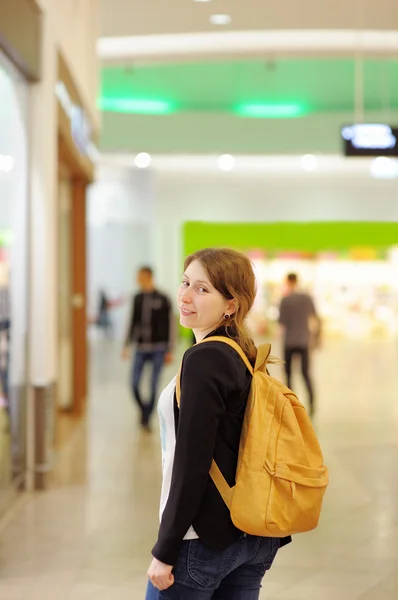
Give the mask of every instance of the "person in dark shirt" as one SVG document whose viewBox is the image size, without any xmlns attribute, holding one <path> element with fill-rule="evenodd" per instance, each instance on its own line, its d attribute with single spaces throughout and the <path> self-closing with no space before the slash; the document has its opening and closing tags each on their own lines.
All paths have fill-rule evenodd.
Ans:
<svg viewBox="0 0 398 600">
<path fill-rule="evenodd" d="M 158 382 L 164 363 L 169 364 L 173 359 L 172 351 L 173 341 L 173 321 L 171 304 L 167 296 L 161 293 L 155 288 L 152 269 L 147 266 L 139 268 L 137 279 L 141 292 L 134 297 L 133 302 L 130 321 L 122 353 L 123 358 L 130 359 L 130 347 L 133 343 L 137 346 L 132 367 L 132 390 L 134 397 L 141 412 L 141 424 L 144 429 L 150 431 L 150 419 L 155 406 Z M 150 363 L 152 367 L 151 388 L 149 401 L 144 402 L 140 388 L 143 370 L 146 363 Z"/>
<path fill-rule="evenodd" d="M 96 324 L 98 328 L 102 329 L 107 337 L 112 337 L 113 331 L 113 326 L 110 315 L 111 304 L 107 294 L 104 289 L 100 289 L 99 294 L 98 311 L 98 315 L 96 320 Z"/>
<path fill-rule="evenodd" d="M 310 373 L 310 350 L 311 345 L 318 346 L 320 341 L 321 323 L 317 313 L 315 307 L 312 297 L 308 294 L 298 290 L 298 278 L 296 273 L 289 273 L 286 280 L 288 289 L 288 293 L 282 300 L 280 306 L 279 323 L 283 326 L 284 344 L 284 352 L 285 366 L 287 381 L 287 386 L 291 389 L 292 362 L 294 355 L 300 356 L 301 362 L 301 372 L 308 391 L 309 407 L 310 414 L 313 415 L 315 410 L 314 389 Z M 312 333 L 310 328 L 311 320 L 316 324 L 315 334 Z"/>
<path fill-rule="evenodd" d="M 181 401 L 179 410 L 176 402 L 175 377 L 161 394 L 158 406 L 162 445 L 162 464 L 163 478 L 160 507 L 161 522 L 157 541 L 152 551 L 153 560 L 148 571 L 149 579 L 146 600 L 258 600 L 262 578 L 271 565 L 280 547 L 291 539 L 265 538 L 248 535 L 235 527 L 227 507 L 209 475 L 213 457 L 230 486 L 234 486 L 243 419 L 251 383 L 251 374 L 237 352 L 226 344 L 215 341 L 190 347 L 184 354 L 181 369 Z M 255 278 L 252 265 L 246 255 L 227 249 L 204 249 L 188 257 L 178 294 L 181 325 L 194 331 L 197 342 L 214 335 L 230 337 L 239 343 L 251 362 L 255 363 L 257 351 L 244 322 L 255 300 Z"/>
</svg>

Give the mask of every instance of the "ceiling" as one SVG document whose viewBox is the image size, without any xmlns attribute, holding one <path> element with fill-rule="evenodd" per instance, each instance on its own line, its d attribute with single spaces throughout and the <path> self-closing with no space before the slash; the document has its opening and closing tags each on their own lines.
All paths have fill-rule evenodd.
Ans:
<svg viewBox="0 0 398 600">
<path fill-rule="evenodd" d="M 310 0 L 269 2 L 265 0 L 215 0 L 208 2 L 195 2 L 191 0 L 102 0 L 101 33 L 98 50 L 102 63 L 102 77 L 99 103 L 104 109 L 100 148 L 106 152 L 133 152 L 206 154 L 224 152 L 247 154 L 303 153 L 308 152 L 337 153 L 341 151 L 340 129 L 342 125 L 362 118 L 361 111 L 355 112 L 355 85 L 360 90 L 360 79 L 356 78 L 355 56 L 363 55 L 363 106 L 366 120 L 398 122 L 398 34 L 398 3 L 391 0 L 336 0 L 332 3 Z M 231 15 L 231 25 L 220 27 L 211 25 L 209 17 L 215 13 Z M 272 118 L 246 118 L 249 104 L 250 109 Z"/>
<path fill-rule="evenodd" d="M 350 59 L 307 59 L 303 60 L 280 60 L 272 62 L 249 60 L 170 64 L 132 68 L 104 67 L 102 73 L 101 103 L 109 109 L 103 112 L 103 127 L 101 139 L 101 150 L 107 152 L 197 153 L 283 154 L 296 153 L 341 153 L 340 131 L 342 126 L 362 117 L 355 113 L 355 62 Z M 395 125 L 398 121 L 398 60 L 369 60 L 363 62 L 364 84 L 364 119 L 370 121 L 386 121 Z M 250 105 L 265 108 L 269 118 L 243 118 L 242 109 Z M 294 118 L 281 118 L 291 106 L 300 108 Z"/>
<path fill-rule="evenodd" d="M 240 113 L 250 105 L 264 106 L 266 116 L 292 116 L 334 111 L 355 111 L 355 61 L 350 59 L 307 59 L 268 61 L 250 60 L 171 64 L 131 68 L 105 66 L 102 71 L 101 94 L 101 106 L 106 110 L 117 112 L 155 114 L 182 112 Z M 387 110 L 398 107 L 398 60 L 365 60 L 363 64 L 364 82 L 364 110 Z M 284 112 L 283 108 L 295 106 L 297 111 Z M 272 110 L 267 113 L 267 106 Z"/>
<path fill-rule="evenodd" d="M 368 29 L 379 30 L 396 29 L 398 24 L 398 3 L 393 0 L 335 0 L 331 2 L 321 2 L 317 0 L 301 0 L 297 2 L 290 0 L 280 0 L 276 3 L 265 0 L 213 0 L 209 2 L 195 2 L 191 0 L 173 0 L 169 3 L 165 0 L 102 0 L 101 36 L 123 36 L 203 32 L 217 30 L 221 28 L 210 24 L 209 17 L 213 14 L 229 14 L 232 18 L 232 23 L 223 29 L 230 30 L 319 29 Z"/>
</svg>

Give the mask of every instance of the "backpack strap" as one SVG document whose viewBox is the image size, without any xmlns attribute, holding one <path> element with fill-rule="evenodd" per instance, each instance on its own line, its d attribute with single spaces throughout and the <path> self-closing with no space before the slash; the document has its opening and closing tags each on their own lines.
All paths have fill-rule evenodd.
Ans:
<svg viewBox="0 0 398 600">
<path fill-rule="evenodd" d="M 271 352 L 271 344 L 261 344 L 257 349 L 257 354 L 254 369 L 243 350 L 233 339 L 221 336 L 212 336 L 214 337 L 207 338 L 198 343 L 204 343 L 208 341 L 216 341 L 225 343 L 235 349 L 240 356 L 247 367 L 249 371 L 252 375 L 257 371 L 266 371 L 267 362 Z"/>
<path fill-rule="evenodd" d="M 214 336 L 197 343 L 214 342 L 219 342 L 226 343 L 239 354 L 252 376 L 256 370 L 261 369 L 265 370 L 267 360 L 269 356 L 271 348 L 271 344 L 266 344 L 262 345 L 258 348 L 258 352 L 254 369 L 246 355 L 240 346 L 235 341 L 230 338 L 219 336 Z M 229 509 L 231 511 L 232 500 L 234 488 L 231 488 L 228 484 L 214 459 L 213 459 L 209 473 L 218 491 Z M 178 407 L 180 407 L 181 391 L 181 364 L 176 380 L 176 399 Z"/>
<path fill-rule="evenodd" d="M 250 362 L 243 350 L 239 345 L 239 344 L 232 339 L 227 337 L 219 336 L 213 336 L 200 341 L 199 344 L 209 342 L 221 342 L 226 344 L 233 348 L 240 356 L 243 361 L 251 374 L 253 375 L 254 371 L 253 367 Z"/>
<path fill-rule="evenodd" d="M 255 364 L 254 371 L 261 371 L 265 372 L 266 370 L 267 362 L 271 352 L 271 344 L 261 344 L 257 350 L 257 355 Z"/>
<path fill-rule="evenodd" d="M 209 473 L 213 482 L 226 505 L 231 512 L 232 500 L 234 491 L 234 487 L 231 488 L 228 484 L 217 464 L 213 458 Z"/>
<path fill-rule="evenodd" d="M 240 346 L 235 341 L 230 338 L 225 337 L 221 336 L 213 336 L 200 341 L 196 345 L 212 341 L 220 342 L 225 343 L 233 348 L 239 355 L 245 364 L 252 376 L 257 368 L 257 364 L 259 361 L 259 354 L 260 350 L 264 349 L 265 350 L 261 354 L 261 367 L 265 363 L 270 353 L 271 345 L 267 344 L 263 345 L 258 348 L 258 352 L 256 361 L 256 365 L 254 369 L 246 355 Z M 181 370 L 182 366 L 181 364 L 176 380 L 176 398 L 178 407 L 180 406 L 181 386 Z M 265 352 L 266 348 L 268 352 Z"/>
</svg>

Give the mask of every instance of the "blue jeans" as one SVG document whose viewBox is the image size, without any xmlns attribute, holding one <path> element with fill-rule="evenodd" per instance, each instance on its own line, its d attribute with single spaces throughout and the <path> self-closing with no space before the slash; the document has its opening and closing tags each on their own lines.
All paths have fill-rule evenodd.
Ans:
<svg viewBox="0 0 398 600">
<path fill-rule="evenodd" d="M 149 581 L 145 600 L 258 600 L 264 574 L 270 568 L 279 548 L 279 539 L 256 537 L 243 534 L 236 542 L 222 551 L 211 551 L 198 540 L 184 541 L 176 564 L 173 570 L 175 582 L 171 587 L 163 591 L 159 591 Z"/>
<path fill-rule="evenodd" d="M 142 413 L 142 424 L 147 425 L 154 408 L 156 400 L 158 382 L 163 365 L 166 353 L 163 350 L 159 351 L 145 352 L 137 350 L 135 355 L 132 373 L 132 390 L 137 403 Z M 151 388 L 150 397 L 148 402 L 143 402 L 143 401 L 140 391 L 140 384 L 144 366 L 147 361 L 152 364 Z"/>
</svg>

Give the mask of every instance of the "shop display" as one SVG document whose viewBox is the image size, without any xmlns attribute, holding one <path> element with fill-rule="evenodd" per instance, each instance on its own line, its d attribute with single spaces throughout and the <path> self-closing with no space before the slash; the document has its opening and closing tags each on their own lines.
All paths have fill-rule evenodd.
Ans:
<svg viewBox="0 0 398 600">
<path fill-rule="evenodd" d="M 28 254 L 27 249 L 28 155 L 27 122 L 28 106 L 28 86 L 14 68 L 0 52 L 0 255 L 0 512 L 2 508 L 1 498 L 7 496 L 6 492 L 14 488 L 22 486 L 26 468 L 25 450 L 26 446 L 26 359 L 28 294 L 27 269 Z"/>
<path fill-rule="evenodd" d="M 371 248 L 353 248 L 344 252 L 309 254 L 303 253 L 275 253 L 267 256 L 264 252 L 251 252 L 249 255 L 255 266 L 258 285 L 258 292 L 251 320 L 251 325 L 257 335 L 272 335 L 278 331 L 278 309 L 280 301 L 285 292 L 284 281 L 288 272 L 296 272 L 300 279 L 301 287 L 312 295 L 323 322 L 323 335 L 344 338 L 381 339 L 392 339 L 398 332 L 398 251 L 394 248 L 382 250 Z"/>
<path fill-rule="evenodd" d="M 9 350 L 10 334 L 10 324 L 11 320 L 10 313 L 8 270 L 7 252 L 0 245 L 0 481 L 4 485 L 10 478 L 10 421 L 9 398 L 9 364 L 10 354 Z"/>
</svg>

